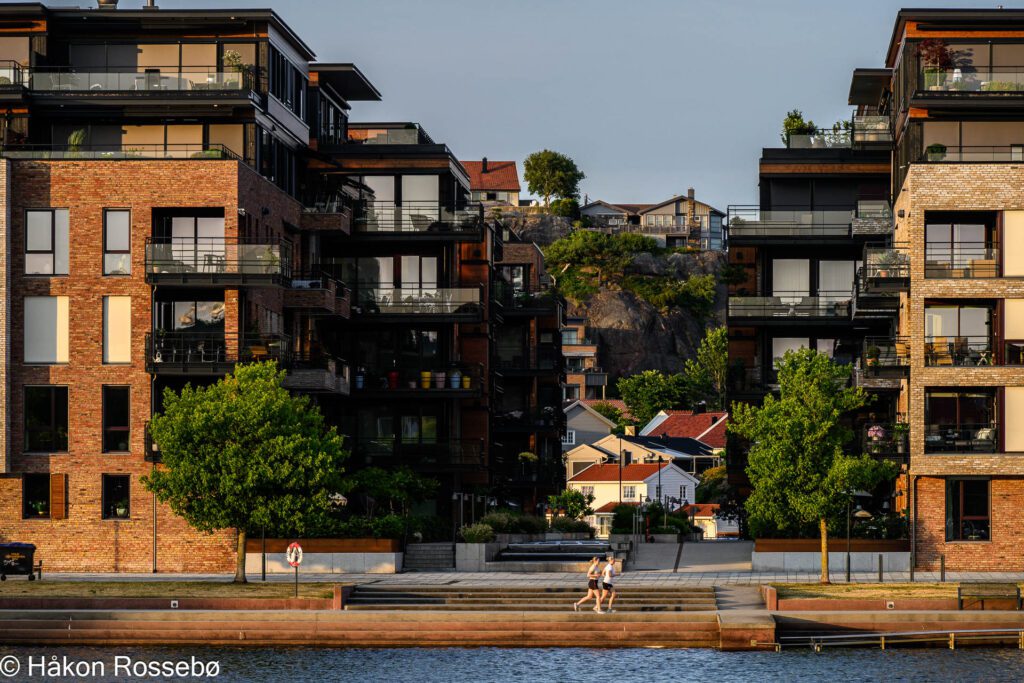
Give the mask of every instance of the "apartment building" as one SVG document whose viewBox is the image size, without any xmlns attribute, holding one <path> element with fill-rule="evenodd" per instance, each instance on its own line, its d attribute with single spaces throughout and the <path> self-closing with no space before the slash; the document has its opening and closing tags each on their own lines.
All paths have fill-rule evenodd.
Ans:
<svg viewBox="0 0 1024 683">
<path fill-rule="evenodd" d="M 563 401 L 570 402 L 585 399 L 606 399 L 608 375 L 598 364 L 598 344 L 586 335 L 587 318 L 582 316 L 571 316 L 566 318 L 565 324 L 561 331 L 562 352 L 565 364 L 566 380 L 563 390 Z"/>
<path fill-rule="evenodd" d="M 768 393 L 777 390 L 776 365 L 787 350 L 812 347 L 841 363 L 854 365 L 853 381 L 873 395 L 872 403 L 850 420 L 859 437 L 854 449 L 894 459 L 906 459 L 904 444 L 890 439 L 875 440 L 876 434 L 900 434 L 892 425 L 905 420 L 906 408 L 898 400 L 906 385 L 907 353 L 896 337 L 896 317 L 900 301 L 898 294 L 884 288 L 866 289 L 860 279 L 862 263 L 873 258 L 874 248 L 891 234 L 888 140 L 874 129 L 866 140 L 862 130 L 876 120 L 856 117 L 852 133 L 792 136 L 785 147 L 763 149 L 759 164 L 759 205 L 729 207 L 729 263 L 743 270 L 744 280 L 730 286 L 727 314 L 729 355 L 728 400 L 759 404 Z M 742 491 L 750 489 L 746 474 L 746 446 L 733 437 L 728 450 L 729 480 Z M 896 281 L 896 263 L 890 273 Z"/>
<path fill-rule="evenodd" d="M 885 116 L 895 134 L 892 149 L 893 234 L 881 261 L 865 261 L 865 276 L 876 285 L 898 289 L 901 303 L 894 341 L 909 352 L 910 376 L 899 397 L 910 426 L 910 514 L 915 566 L 935 570 L 944 556 L 946 568 L 957 570 L 1003 570 L 1024 560 L 1018 512 L 1024 504 L 1024 429 L 1019 418 L 1024 416 L 1024 283 L 1024 86 L 1019 71 L 1024 59 L 1024 11 L 999 10 L 903 10 L 898 13 L 883 68 L 856 70 L 850 97 L 861 113 Z M 896 274 L 888 265 L 895 262 L 909 264 Z"/>
<path fill-rule="evenodd" d="M 726 214 L 704 202 L 696 200 L 694 188 L 689 188 L 686 195 L 678 195 L 655 204 L 614 204 L 600 200 L 586 203 L 580 210 L 581 216 L 588 220 L 592 229 L 610 232 L 634 232 L 650 236 L 666 247 L 691 247 L 709 250 L 722 250 L 724 245 L 722 224 Z"/>
<path fill-rule="evenodd" d="M 377 90 L 353 64 L 318 64 L 311 49 L 271 10 L 129 10 L 104 1 L 102 9 L 51 8 L 35 2 L 0 6 L 0 121 L 3 254 L 0 410 L 6 423 L 0 442 L 0 540 L 33 542 L 52 571 L 222 571 L 232 569 L 232 535 L 198 534 L 145 491 L 139 478 L 160 464 L 145 427 L 165 389 L 212 383 L 240 362 L 274 359 L 287 369 L 286 387 L 314 399 L 353 452 L 346 468 L 407 465 L 442 482 L 433 511 L 454 516 L 452 492 L 498 489 L 490 455 L 494 417 L 493 339 L 503 319 L 495 263 L 502 260 L 503 234 L 470 200 L 469 175 L 451 152 L 415 123 L 349 123 L 351 104 L 381 98 Z M 559 477 L 534 483 L 538 495 L 557 489 Z M 558 367 L 537 378 L 557 387 Z M 556 338 L 560 322 L 544 322 Z"/>
</svg>

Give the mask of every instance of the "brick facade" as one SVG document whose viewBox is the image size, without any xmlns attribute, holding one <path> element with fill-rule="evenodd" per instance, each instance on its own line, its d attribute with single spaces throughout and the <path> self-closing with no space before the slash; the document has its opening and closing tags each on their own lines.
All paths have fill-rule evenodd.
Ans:
<svg viewBox="0 0 1024 683">
<path fill-rule="evenodd" d="M 967 278 L 947 279 L 925 278 L 925 211 L 991 211 L 1024 210 L 1024 166 L 1005 164 L 912 164 L 894 209 L 896 220 L 895 243 L 907 245 L 910 251 L 911 277 L 910 296 L 901 300 L 900 334 L 910 337 L 911 364 L 909 395 L 902 397 L 909 409 L 911 462 L 910 474 L 918 497 L 913 506 L 918 567 L 937 569 L 939 553 L 945 553 L 949 570 L 983 570 L 1019 566 L 1024 554 L 1018 514 L 1024 504 L 1024 461 L 1019 454 L 987 454 L 925 455 L 925 389 L 939 387 L 995 387 L 1024 386 L 1024 367 L 925 367 L 925 300 L 982 298 L 992 300 L 1024 297 L 1024 278 Z M 942 475 L 992 476 L 991 501 L 991 542 L 945 543 L 945 481 Z M 1005 415 L 1001 428 L 1024 416 Z"/>
<path fill-rule="evenodd" d="M 8 473 L 0 477 L 0 541 L 34 542 L 46 569 L 59 571 L 157 571 L 220 572 L 234 569 L 234 533 L 227 531 L 209 535 L 193 530 L 145 491 L 140 479 L 154 466 L 144 460 L 144 427 L 151 414 L 153 378 L 146 371 L 145 335 L 152 329 L 152 288 L 145 280 L 145 243 L 153 232 L 152 217 L 154 208 L 223 207 L 227 237 L 239 234 L 239 207 L 258 219 L 265 234 L 281 234 L 284 223 L 299 224 L 299 205 L 239 162 L 211 160 L 183 161 L 9 162 L 11 181 L 9 270 L 12 293 L 2 314 L 9 317 L 10 341 L 10 365 L 3 382 L 11 397 L 9 415 Z M 23 298 L 34 295 L 69 296 L 69 363 L 57 365 L 24 365 Z M 69 386 L 69 445 L 67 453 L 23 454 L 24 387 L 35 383 Z M 68 208 L 70 219 L 70 253 L 69 276 L 24 276 L 24 217 L 26 208 Z M 67 476 L 67 519 L 22 519 L 22 473 L 48 473 Z M 102 297 L 109 295 L 132 296 L 131 364 L 105 365 L 102 361 Z M 129 385 L 131 390 L 130 454 L 102 453 L 102 385 Z M 103 276 L 103 208 L 131 208 L 131 276 Z M 101 514 L 101 478 L 103 474 L 130 474 L 130 520 L 103 520 Z M 225 290 L 227 334 L 238 328 L 239 302 L 248 296 L 281 313 L 283 296 L 279 288 L 254 291 Z"/>
</svg>

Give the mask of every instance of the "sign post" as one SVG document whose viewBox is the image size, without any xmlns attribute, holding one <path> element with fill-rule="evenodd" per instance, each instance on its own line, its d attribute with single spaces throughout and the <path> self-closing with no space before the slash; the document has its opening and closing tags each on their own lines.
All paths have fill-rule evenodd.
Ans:
<svg viewBox="0 0 1024 683">
<path fill-rule="evenodd" d="M 298 598 L 298 570 L 303 558 L 303 552 L 299 542 L 293 542 L 287 547 L 286 558 L 290 566 L 292 566 L 295 570 L 295 598 Z"/>
</svg>

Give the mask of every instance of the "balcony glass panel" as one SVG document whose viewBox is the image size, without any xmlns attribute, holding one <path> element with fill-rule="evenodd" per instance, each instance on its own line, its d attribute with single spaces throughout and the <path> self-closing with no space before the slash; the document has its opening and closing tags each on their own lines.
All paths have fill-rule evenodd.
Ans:
<svg viewBox="0 0 1024 683">
<path fill-rule="evenodd" d="M 800 293 L 779 293 L 775 296 L 765 297 L 730 297 L 728 305 L 728 316 L 733 317 L 804 318 L 844 318 L 849 316 L 849 302 L 852 294 L 848 292 L 822 292 L 820 296 L 805 296 Z"/>
<path fill-rule="evenodd" d="M 892 142 L 893 137 L 889 127 L 890 125 L 889 117 L 885 116 L 862 115 L 853 117 L 853 141 L 863 143 L 885 143 Z"/>
<path fill-rule="evenodd" d="M 1024 91 L 1024 66 L 967 66 L 950 68 L 923 67 L 920 83 L 923 90 L 934 92 L 961 92 L 978 93 L 982 92 L 1001 93 L 1015 93 Z"/>
<path fill-rule="evenodd" d="M 789 149 L 814 149 L 847 148 L 851 147 L 851 136 L 849 130 L 823 130 L 810 134 L 791 134 L 787 136 L 786 144 Z"/>
<path fill-rule="evenodd" d="M 188 67 L 150 67 L 143 71 L 129 70 L 109 70 L 81 71 L 70 68 L 33 70 L 30 76 L 31 89 L 40 92 L 89 92 L 93 93 L 114 92 L 188 92 L 247 91 L 253 89 L 255 82 L 252 73 L 244 70 L 220 71 L 214 68 Z"/>
<path fill-rule="evenodd" d="M 480 288 L 448 288 L 426 287 L 378 288 L 359 285 L 356 294 L 356 300 L 365 312 L 395 314 L 451 314 L 478 311 L 481 301 Z"/>
<path fill-rule="evenodd" d="M 252 242 L 227 238 L 199 237 L 192 239 L 171 237 L 167 238 L 148 238 L 146 248 L 146 266 L 148 274 L 268 275 L 291 277 L 291 245 L 288 241 L 268 242 Z"/>
<path fill-rule="evenodd" d="M 836 207 L 812 209 L 804 207 L 762 209 L 755 206 L 729 206 L 729 233 L 733 236 L 780 237 L 844 237 L 850 235 L 850 226 L 856 214 L 855 207 Z"/>
<path fill-rule="evenodd" d="M 409 201 L 400 203 L 379 201 L 367 201 L 358 206 L 353 224 L 357 232 L 376 233 L 455 233 L 463 232 L 472 233 L 479 232 L 483 219 L 482 205 L 475 204 L 458 207 L 446 206 L 435 201 Z"/>
</svg>

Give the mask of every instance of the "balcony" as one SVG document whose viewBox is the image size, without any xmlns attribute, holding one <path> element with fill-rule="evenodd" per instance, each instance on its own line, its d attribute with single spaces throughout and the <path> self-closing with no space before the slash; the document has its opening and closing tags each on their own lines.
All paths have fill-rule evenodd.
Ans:
<svg viewBox="0 0 1024 683">
<path fill-rule="evenodd" d="M 283 388 L 302 393 L 346 395 L 350 394 L 349 366 L 342 360 L 323 355 L 295 354 L 289 357 L 287 363 L 287 374 L 282 384 Z"/>
<path fill-rule="evenodd" d="M 853 369 L 853 385 L 864 389 L 897 391 L 901 389 L 903 380 L 909 376 L 910 364 L 910 348 L 909 339 L 904 337 L 865 337 L 860 364 Z"/>
<path fill-rule="evenodd" d="M 859 147 L 890 147 L 893 141 L 893 136 L 890 126 L 890 120 L 888 116 L 868 115 L 854 115 L 852 123 L 852 142 Z"/>
<path fill-rule="evenodd" d="M 110 98 L 163 96 L 173 98 L 204 98 L 232 96 L 260 101 L 256 91 L 258 80 L 254 72 L 248 68 L 222 71 L 215 68 L 173 66 L 149 67 L 142 70 L 87 70 L 70 67 L 46 67 L 32 69 L 28 75 L 29 87 L 34 93 L 60 95 L 86 95 L 92 98 Z"/>
<path fill-rule="evenodd" d="M 861 452 L 877 459 L 890 460 L 901 463 L 907 463 L 909 459 L 909 425 L 905 423 L 888 423 L 884 424 L 874 424 L 861 426 L 860 437 Z"/>
<path fill-rule="evenodd" d="M 349 123 L 347 144 L 352 145 L 431 145 L 435 144 L 433 140 L 425 130 L 419 124 L 410 122 L 406 123 Z"/>
<path fill-rule="evenodd" d="M 303 207 L 300 219 L 300 229 L 315 232 L 332 232 L 347 235 L 351 233 L 353 219 L 351 209 L 336 202 L 325 202 Z"/>
<path fill-rule="evenodd" d="M 731 319 L 788 325 L 801 320 L 823 322 L 849 320 L 850 314 L 852 292 L 820 292 L 816 297 L 797 292 L 792 293 L 777 293 L 773 296 L 737 297 L 730 297 L 728 303 L 728 317 Z"/>
<path fill-rule="evenodd" d="M 763 372 L 759 361 L 755 360 L 755 367 L 742 366 L 742 361 L 735 361 L 739 364 L 730 367 L 728 371 L 728 391 L 731 396 L 747 396 L 758 397 L 768 392 L 770 388 L 765 381 Z"/>
<path fill-rule="evenodd" d="M 777 243 L 790 244 L 796 239 L 813 243 L 848 239 L 855 236 L 887 234 L 892 232 L 891 209 L 886 201 L 862 200 L 855 206 L 818 207 L 814 209 L 803 207 L 763 209 L 756 206 L 729 206 L 728 211 L 728 232 L 730 241 L 748 243 Z"/>
<path fill-rule="evenodd" d="M 788 149 L 835 149 L 852 147 L 850 130 L 818 130 L 813 133 L 805 134 L 787 134 L 785 142 Z"/>
<path fill-rule="evenodd" d="M 11 60 L 0 60 L 0 92 L 5 91 L 16 90 L 20 91 L 28 85 L 28 72 L 26 68 L 18 62 Z"/>
<path fill-rule="evenodd" d="M 975 98 L 979 97 L 992 98 L 1002 98 L 1018 96 L 1024 93 L 1024 66 L 997 66 L 976 68 L 968 66 L 961 68 L 946 68 L 924 67 L 920 70 L 917 90 L 914 96 L 923 98 L 956 96 Z"/>
<path fill-rule="evenodd" d="M 989 336 L 959 336 L 953 337 L 937 336 L 925 337 L 924 351 L 925 359 L 925 365 L 929 367 L 990 367 L 997 363 L 993 341 Z"/>
<path fill-rule="evenodd" d="M 224 145 L 196 143 L 198 144 L 152 144 L 118 145 L 36 145 L 26 144 L 8 145 L 3 148 L 2 156 L 13 159 L 40 160 L 111 161 L 178 160 L 223 160 L 244 161 L 233 151 Z"/>
<path fill-rule="evenodd" d="M 408 201 L 400 203 L 373 201 L 361 203 L 356 207 L 354 221 L 354 236 L 367 239 L 415 240 L 419 241 L 440 240 L 455 242 L 478 242 L 483 240 L 484 214 L 483 204 L 470 204 L 462 206 L 444 205 L 434 201 Z"/>
<path fill-rule="evenodd" d="M 473 398 L 482 395 L 484 375 L 482 364 L 435 364 L 431 363 L 415 369 L 399 368 L 392 369 L 358 368 L 355 373 L 353 395 L 359 396 L 392 399 L 411 398 L 415 399 L 431 397 L 456 399 Z"/>
<path fill-rule="evenodd" d="M 933 143 L 925 148 L 916 161 L 931 163 L 1019 163 L 1024 162 L 1024 144 L 994 145 L 968 145 L 950 146 L 938 143 Z"/>
<path fill-rule="evenodd" d="M 495 368 L 505 377 L 542 375 L 547 374 L 553 375 L 560 374 L 562 362 L 561 354 L 551 345 L 544 345 L 526 349 L 524 353 L 513 355 L 500 353 L 495 362 Z"/>
<path fill-rule="evenodd" d="M 353 293 L 353 313 L 365 319 L 380 322 L 401 322 L 415 320 L 442 322 L 479 322 L 483 320 L 482 287 L 443 288 L 431 287 L 379 288 L 364 284 L 357 285 Z"/>
<path fill-rule="evenodd" d="M 190 239 L 151 237 L 146 240 L 145 262 L 147 282 L 152 284 L 193 286 L 228 285 L 276 285 L 287 284 L 291 277 L 292 244 L 287 240 L 250 240 L 238 238 L 202 238 Z"/>
<path fill-rule="evenodd" d="M 557 314 L 559 301 L 553 290 L 547 289 L 530 289 L 518 288 L 503 280 L 496 281 L 492 289 L 493 300 L 501 306 L 501 314 L 505 317 L 533 317 L 553 315 Z"/>
<path fill-rule="evenodd" d="M 998 426 L 994 423 L 981 423 L 977 424 L 925 424 L 925 454 L 998 453 Z"/>
<path fill-rule="evenodd" d="M 867 244 L 864 251 L 863 264 L 860 273 L 860 290 L 867 294 L 877 294 L 896 293 L 909 290 L 910 281 L 910 257 L 908 245 L 896 245 L 892 246 Z"/>
<path fill-rule="evenodd" d="M 353 445 L 354 457 L 365 464 L 380 467 L 392 467 L 404 465 L 416 470 L 424 470 L 475 469 L 483 466 L 484 444 L 483 439 L 450 439 L 421 437 L 417 439 L 407 439 L 390 436 L 358 438 Z"/>
<path fill-rule="evenodd" d="M 495 431 L 510 433 L 527 433 L 557 430 L 561 429 L 564 419 L 564 414 L 560 409 L 550 406 L 542 409 L 532 408 L 521 410 L 500 411 L 494 415 L 493 426 Z"/>
<path fill-rule="evenodd" d="M 341 283 L 321 273 L 316 272 L 310 273 L 293 272 L 289 284 L 289 288 L 284 290 L 284 307 L 303 310 L 313 315 L 340 315 L 347 318 L 350 313 L 350 301 L 348 289 Z"/>
<path fill-rule="evenodd" d="M 1001 276 L 999 248 L 994 243 L 978 242 L 943 242 L 939 243 L 925 243 L 925 278 L 971 279 L 994 278 Z"/>
<path fill-rule="evenodd" d="M 233 370 L 236 364 L 272 360 L 285 364 L 289 359 L 289 337 L 282 335 L 244 335 L 189 334 L 159 331 L 146 334 L 146 370 L 152 374 L 165 375 L 223 375 Z"/>
</svg>

